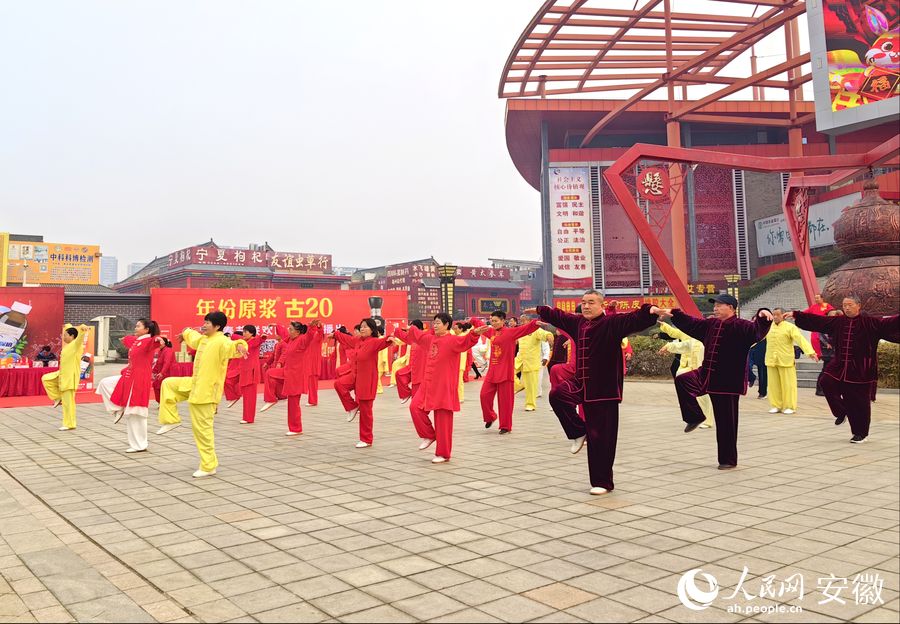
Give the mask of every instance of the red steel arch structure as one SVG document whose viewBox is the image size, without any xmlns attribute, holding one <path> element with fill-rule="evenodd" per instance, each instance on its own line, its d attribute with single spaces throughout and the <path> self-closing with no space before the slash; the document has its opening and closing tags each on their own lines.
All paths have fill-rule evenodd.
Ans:
<svg viewBox="0 0 900 624">
<path fill-rule="evenodd" d="M 809 51 L 802 53 L 797 19 L 807 11 L 802 0 L 575 0 L 566 2 L 548 0 L 542 5 L 518 39 L 504 66 L 498 92 L 500 98 L 537 98 L 606 92 L 622 94 L 625 98 L 599 117 L 580 142 L 586 148 L 606 127 L 640 101 L 664 91 L 667 104 L 666 127 L 668 146 L 635 144 L 603 174 L 683 308 L 699 313 L 684 283 L 687 271 L 683 205 L 679 192 L 686 164 L 707 164 L 758 171 L 792 172 L 784 208 L 807 297 L 811 304 L 817 288 L 808 245 L 798 226 L 806 227 L 808 188 L 833 184 L 863 174 L 874 166 L 896 166 L 900 147 L 897 136 L 868 153 L 854 156 L 803 156 L 803 126 L 814 120 L 814 112 L 800 113 L 801 86 L 812 79 Z M 681 148 L 680 122 L 716 123 L 776 127 L 787 129 L 790 158 L 776 159 Z M 665 254 L 654 232 L 621 175 L 641 162 L 668 163 L 674 194 L 665 219 L 672 223 L 673 259 Z M 784 90 L 789 106 L 789 116 L 747 116 L 719 114 L 718 101 L 749 89 L 755 100 L 763 99 L 763 89 Z M 784 31 L 783 62 L 758 71 L 753 47 L 780 29 Z M 738 67 L 737 58 L 751 51 L 749 75 Z M 707 93 L 694 100 L 688 99 L 688 89 L 704 84 Z"/>
</svg>

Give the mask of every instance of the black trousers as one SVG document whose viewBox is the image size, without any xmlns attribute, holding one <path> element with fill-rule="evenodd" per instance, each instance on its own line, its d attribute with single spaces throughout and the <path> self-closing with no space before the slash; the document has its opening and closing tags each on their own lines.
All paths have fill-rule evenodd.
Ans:
<svg viewBox="0 0 900 624">
<path fill-rule="evenodd" d="M 838 380 L 829 375 L 822 375 L 821 380 L 821 385 L 830 409 L 835 418 L 846 416 L 849 421 L 852 434 L 863 437 L 868 437 L 871 419 L 871 383 L 849 383 Z"/>
<path fill-rule="evenodd" d="M 718 456 L 718 463 L 724 465 L 737 465 L 738 408 L 740 395 L 722 394 L 709 394 L 712 403 L 716 428 L 716 433 Z M 699 369 L 679 376 L 675 379 L 675 386 L 683 421 L 690 424 L 703 422 L 705 418 L 696 397 L 707 393 L 706 388 L 700 383 Z"/>
</svg>

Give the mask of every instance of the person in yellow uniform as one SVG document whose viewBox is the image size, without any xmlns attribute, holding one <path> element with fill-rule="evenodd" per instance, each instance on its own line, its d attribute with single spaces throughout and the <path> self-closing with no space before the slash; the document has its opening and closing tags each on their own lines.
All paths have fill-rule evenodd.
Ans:
<svg viewBox="0 0 900 624">
<path fill-rule="evenodd" d="M 547 360 L 542 359 L 542 343 L 552 343 L 553 335 L 544 329 L 539 329 L 534 332 L 518 340 L 519 351 L 516 359 L 521 363 L 521 378 L 516 381 L 515 388 L 517 392 L 524 388 L 525 392 L 525 411 L 535 411 L 538 393 L 538 387 L 541 368 L 547 364 Z M 528 322 L 527 318 L 523 316 L 520 322 Z"/>
<path fill-rule="evenodd" d="M 390 377 L 390 383 L 389 387 L 392 387 L 396 386 L 396 375 L 399 370 L 409 365 L 409 345 L 401 342 L 398 346 L 398 354 L 391 366 Z"/>
<path fill-rule="evenodd" d="M 182 331 L 182 339 L 190 348 L 196 350 L 191 377 L 175 377 L 164 380 L 161 391 L 160 420 L 163 425 L 157 433 L 162 434 L 180 425 L 180 418 L 177 411 L 177 403 L 187 401 L 189 406 L 193 434 L 200 458 L 200 467 L 192 476 L 196 478 L 207 477 L 215 474 L 218 463 L 214 445 L 213 420 L 223 392 L 226 373 L 229 360 L 247 355 L 247 346 L 245 340 L 232 340 L 222 333 L 228 322 L 226 315 L 219 310 L 205 315 L 202 333 L 188 328 Z"/>
<path fill-rule="evenodd" d="M 467 367 L 468 355 L 468 351 L 463 351 L 460 356 L 458 383 L 458 397 L 460 402 L 464 402 L 464 374 Z M 471 331 L 472 327 L 469 323 L 456 322 L 451 329 L 451 334 L 458 336 L 463 336 L 467 334 Z"/>
<path fill-rule="evenodd" d="M 659 352 L 664 353 L 680 354 L 680 365 L 675 374 L 676 377 L 680 375 L 700 368 L 703 362 L 705 350 L 702 342 L 693 338 L 674 326 L 664 322 L 659 322 L 661 331 L 674 339 L 662 346 Z M 704 395 L 696 397 L 706 420 L 698 427 L 703 428 L 709 428 L 714 424 L 712 402 L 708 395 Z"/>
<path fill-rule="evenodd" d="M 797 383 L 794 344 L 798 345 L 803 352 L 814 361 L 819 360 L 811 344 L 794 324 L 785 321 L 783 308 L 774 308 L 772 312 L 774 321 L 766 337 L 767 342 L 765 359 L 768 381 L 768 396 L 771 407 L 768 413 L 794 414 L 797 408 Z"/>
<path fill-rule="evenodd" d="M 381 394 L 385 391 L 383 389 L 382 378 L 383 376 L 389 374 L 391 369 L 388 357 L 388 349 L 384 349 L 378 352 L 377 365 L 377 394 Z"/>
<path fill-rule="evenodd" d="M 57 371 L 41 376 L 42 383 L 49 398 L 54 401 L 53 408 L 61 404 L 63 409 L 63 421 L 58 430 L 62 431 L 73 430 L 77 427 L 76 416 L 75 393 L 78 387 L 81 371 L 81 361 L 87 337 L 88 326 L 80 325 L 77 329 L 70 324 L 65 324 L 62 336 L 63 345 L 59 361 L 59 367 Z"/>
</svg>

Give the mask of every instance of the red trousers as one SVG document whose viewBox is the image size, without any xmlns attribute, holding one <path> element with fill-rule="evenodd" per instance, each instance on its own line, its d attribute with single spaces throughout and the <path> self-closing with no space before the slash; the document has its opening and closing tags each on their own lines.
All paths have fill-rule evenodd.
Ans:
<svg viewBox="0 0 900 624">
<path fill-rule="evenodd" d="M 239 384 L 241 376 L 237 375 L 232 377 L 226 377 L 224 387 L 224 396 L 227 401 L 232 401 L 241 397 L 241 389 Z"/>
<path fill-rule="evenodd" d="M 244 386 L 240 386 L 242 401 L 243 412 L 242 419 L 247 422 L 251 423 L 255 421 L 256 408 L 257 404 L 257 384 L 253 383 Z"/>
<path fill-rule="evenodd" d="M 156 401 L 158 403 L 160 403 L 161 385 L 165 378 L 161 379 L 153 380 L 152 385 Z"/>
<path fill-rule="evenodd" d="M 866 438 L 869 434 L 871 418 L 871 384 L 861 383 L 846 383 L 826 374 L 821 376 L 821 386 L 833 415 L 837 418 L 843 416 L 847 416 L 852 434 Z"/>
<path fill-rule="evenodd" d="M 374 422 L 373 409 L 374 400 L 359 400 L 359 412 L 358 416 L 359 422 L 359 437 L 360 441 L 365 442 L 369 444 L 373 444 L 373 426 Z"/>
<path fill-rule="evenodd" d="M 435 455 L 449 459 L 451 455 L 453 428 L 453 412 L 449 410 L 434 410 L 434 426 L 429 418 L 428 413 L 421 408 L 421 397 L 417 391 L 410 405 L 410 411 L 417 434 L 421 439 L 436 440 L 436 448 Z"/>
<path fill-rule="evenodd" d="M 484 381 L 480 395 L 484 423 L 494 422 L 498 417 L 493 408 L 495 395 L 497 399 L 500 422 L 498 426 L 502 429 L 511 430 L 514 401 L 514 383 L 512 380 L 498 383 Z"/>
<path fill-rule="evenodd" d="M 300 399 L 301 395 L 291 395 L 287 397 L 287 414 L 288 430 L 292 432 L 302 432 L 302 414 L 300 404 Z"/>
<path fill-rule="evenodd" d="M 307 402 L 312 406 L 318 405 L 318 389 L 319 375 L 309 375 L 307 381 Z"/>
<path fill-rule="evenodd" d="M 285 398 L 283 391 L 284 379 L 284 368 L 270 368 L 266 373 L 264 387 L 264 401 L 267 403 L 273 403 Z"/>
<path fill-rule="evenodd" d="M 351 373 L 338 377 L 334 384 L 334 388 L 343 406 L 344 410 L 348 412 L 355 409 L 359 406 L 353 397 L 352 393 L 355 387 L 355 374 Z"/>
<path fill-rule="evenodd" d="M 412 375 L 410 366 L 406 366 L 398 370 L 395 375 L 397 392 L 400 399 L 405 399 L 413 395 L 411 384 Z"/>
</svg>

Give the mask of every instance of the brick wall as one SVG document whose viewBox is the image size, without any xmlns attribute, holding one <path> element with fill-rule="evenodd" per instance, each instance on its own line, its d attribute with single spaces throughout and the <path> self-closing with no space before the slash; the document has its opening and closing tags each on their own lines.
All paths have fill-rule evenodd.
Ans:
<svg viewBox="0 0 900 624">
<path fill-rule="evenodd" d="M 150 296 L 96 294 L 70 294 L 66 293 L 65 300 L 64 321 L 73 324 L 88 323 L 91 319 L 105 315 L 121 316 L 133 322 L 142 317 L 150 317 Z"/>
</svg>

